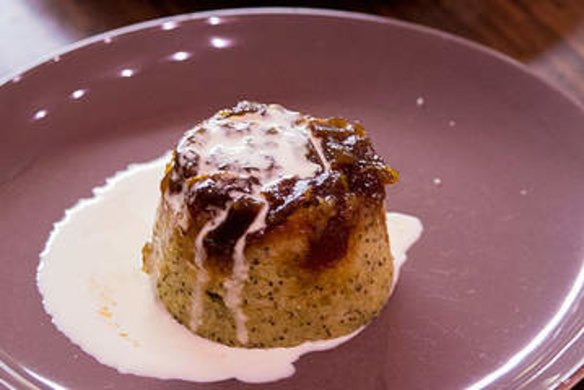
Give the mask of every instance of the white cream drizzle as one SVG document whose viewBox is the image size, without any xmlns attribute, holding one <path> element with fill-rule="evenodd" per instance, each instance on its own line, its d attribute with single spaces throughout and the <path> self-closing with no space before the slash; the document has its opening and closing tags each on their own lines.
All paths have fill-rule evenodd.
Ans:
<svg viewBox="0 0 584 390">
<path fill-rule="evenodd" d="M 190 215 L 188 211 L 184 197 L 184 192 L 175 193 L 173 194 L 167 192 L 164 196 L 164 207 L 166 207 L 172 211 L 173 219 L 175 224 L 180 227 L 183 231 L 187 231 L 189 227 L 190 221 Z"/>
<path fill-rule="evenodd" d="M 193 334 L 173 319 L 155 298 L 149 278 L 142 270 L 141 247 L 150 234 L 154 220 L 154 211 L 159 201 L 158 186 L 167 157 L 147 163 L 134 165 L 110 178 L 104 186 L 95 189 L 92 199 L 82 200 L 65 212 L 65 217 L 54 226 L 41 257 L 37 277 L 38 287 L 42 295 L 44 308 L 51 315 L 53 323 L 73 342 L 102 363 L 125 373 L 164 379 L 178 379 L 202 382 L 218 381 L 234 378 L 247 382 L 268 382 L 291 376 L 295 370 L 293 364 L 302 355 L 309 352 L 330 349 L 346 342 L 361 331 L 335 339 L 305 343 L 293 348 L 253 349 L 232 348 L 206 340 Z M 387 221 L 393 256 L 396 260 L 394 276 L 405 259 L 405 252 L 421 234 L 422 226 L 417 218 L 397 213 L 389 213 Z"/>
<path fill-rule="evenodd" d="M 280 178 L 297 176 L 301 178 L 310 177 L 323 168 L 306 158 L 308 144 L 313 136 L 307 126 L 307 122 L 300 113 L 287 110 L 279 105 L 271 104 L 263 115 L 259 113 L 248 113 L 226 117 L 220 115 L 216 115 L 186 132 L 176 148 L 179 155 L 200 155 L 198 174 L 211 174 L 221 169 L 245 176 L 249 169 L 254 169 L 254 176 L 258 177 L 263 186 L 268 186 Z"/>
<path fill-rule="evenodd" d="M 231 310 L 234 316 L 236 327 L 236 336 L 239 342 L 246 345 L 248 341 L 248 334 L 246 324 L 247 319 L 241 307 L 242 301 L 242 291 L 244 286 L 244 282 L 248 279 L 248 265 L 244 253 L 248 235 L 258 231 L 265 227 L 265 221 L 268 210 L 268 206 L 265 202 L 260 211 L 246 232 L 236 243 L 233 256 L 234 262 L 232 277 L 224 282 L 224 287 L 226 291 L 225 302 L 226 306 Z"/>
<path fill-rule="evenodd" d="M 195 265 L 197 269 L 195 287 L 193 292 L 191 312 L 191 318 L 189 326 L 191 330 L 196 331 L 200 324 L 202 309 L 203 292 L 206 284 L 209 279 L 208 274 L 204 266 L 204 263 L 206 259 L 206 253 L 203 246 L 203 240 L 208 233 L 218 227 L 227 217 L 228 213 L 228 209 L 217 209 L 215 216 L 204 225 L 201 229 L 195 240 L 194 247 L 195 248 L 194 255 Z"/>
<path fill-rule="evenodd" d="M 322 145 L 322 140 L 317 138 L 312 132 L 309 128 L 308 133 L 310 141 L 316 152 L 319 158 L 319 159 L 323 165 L 325 171 L 330 171 L 331 167 L 324 153 Z"/>
</svg>

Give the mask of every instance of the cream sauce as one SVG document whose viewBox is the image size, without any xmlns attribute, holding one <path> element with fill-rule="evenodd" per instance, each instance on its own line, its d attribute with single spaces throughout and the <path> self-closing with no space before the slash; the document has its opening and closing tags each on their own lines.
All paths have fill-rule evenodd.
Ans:
<svg viewBox="0 0 584 390">
<path fill-rule="evenodd" d="M 158 187 L 168 156 L 151 162 L 133 165 L 109 179 L 105 185 L 94 190 L 94 197 L 80 201 L 65 213 L 65 217 L 55 224 L 41 257 L 37 278 L 45 309 L 52 317 L 54 325 L 72 341 L 103 364 L 113 367 L 121 372 L 164 379 L 180 379 L 201 382 L 217 381 L 234 378 L 247 382 L 261 382 L 274 381 L 294 374 L 294 363 L 303 353 L 331 349 L 349 340 L 361 331 L 336 339 L 305 343 L 292 348 L 254 349 L 231 348 L 194 335 L 170 316 L 155 297 L 149 276 L 142 272 L 141 247 L 150 235 L 159 198 Z M 388 213 L 388 227 L 397 269 L 405 260 L 406 251 L 421 235 L 422 225 L 417 218 L 397 213 Z"/>
</svg>

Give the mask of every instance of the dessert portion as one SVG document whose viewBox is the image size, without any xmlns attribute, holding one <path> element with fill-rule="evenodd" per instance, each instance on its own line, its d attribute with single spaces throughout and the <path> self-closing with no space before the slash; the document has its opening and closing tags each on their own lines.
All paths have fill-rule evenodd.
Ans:
<svg viewBox="0 0 584 390">
<path fill-rule="evenodd" d="M 123 373 L 162 379 L 177 379 L 201 382 L 219 381 L 233 378 L 252 383 L 275 381 L 293 375 L 295 362 L 307 353 L 332 349 L 347 342 L 364 328 L 342 337 L 312 342 L 306 342 L 294 347 L 262 349 L 246 348 L 233 348 L 190 334 L 186 328 L 173 319 L 153 293 L 150 277 L 142 271 L 142 263 L 135 250 L 144 244 L 144 239 L 152 233 L 153 214 L 160 200 L 158 188 L 161 174 L 169 159 L 165 157 L 151 161 L 135 164 L 107 179 L 106 184 L 95 188 L 91 198 L 80 200 L 75 206 L 66 210 L 64 218 L 55 224 L 41 256 L 37 277 L 38 288 L 43 298 L 43 305 L 56 327 L 75 344 L 98 361 Z M 406 253 L 423 231 L 421 221 L 413 216 L 393 212 L 387 214 L 387 226 L 394 263 L 393 284 L 399 274 L 398 270 L 406 259 Z"/>
<path fill-rule="evenodd" d="M 240 102 L 236 107 L 221 111 L 188 131 L 178 143 L 161 184 L 161 197 L 151 240 L 143 248 L 143 268 L 152 277 L 158 297 L 168 312 L 179 322 L 198 335 L 226 345 L 253 348 L 288 347 L 308 341 L 334 338 L 351 333 L 367 323 L 380 311 L 391 293 L 393 266 L 386 226 L 384 185 L 396 182 L 398 175 L 375 152 L 361 125 L 340 118 L 320 119 L 287 110 L 280 105 Z"/>
</svg>

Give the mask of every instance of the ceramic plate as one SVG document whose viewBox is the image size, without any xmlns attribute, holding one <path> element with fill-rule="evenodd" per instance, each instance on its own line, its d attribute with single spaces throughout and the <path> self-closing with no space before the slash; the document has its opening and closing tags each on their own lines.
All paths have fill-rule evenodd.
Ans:
<svg viewBox="0 0 584 390">
<path fill-rule="evenodd" d="M 349 13 L 310 10 L 254 9 L 197 14 L 150 22 L 95 37 L 27 71 L 9 78 L 0 88 L 0 249 L 2 265 L 0 273 L 2 380 L 10 384 L 25 380 L 43 387 L 151 389 L 161 388 L 192 389 L 216 388 L 217 384 L 197 384 L 124 375 L 100 364 L 59 333 L 44 310 L 34 281 L 38 258 L 54 222 L 80 198 L 91 196 L 91 189 L 128 164 L 155 158 L 171 147 L 185 129 L 214 112 L 243 98 L 275 103 L 320 116 L 340 115 L 363 122 L 386 160 L 401 171 L 402 181 L 389 190 L 389 208 L 419 216 L 425 225 L 424 235 L 411 251 L 396 292 L 383 312 L 362 334 L 335 350 L 307 355 L 297 362 L 295 376 L 258 387 L 268 389 L 406 389 L 481 387 L 522 388 L 554 387 L 576 376 L 584 356 L 582 296 L 584 277 L 584 115 L 583 108 L 509 59 L 449 35 L 392 20 Z M 231 380 L 220 384 L 225 389 L 244 388 L 244 384 Z"/>
</svg>

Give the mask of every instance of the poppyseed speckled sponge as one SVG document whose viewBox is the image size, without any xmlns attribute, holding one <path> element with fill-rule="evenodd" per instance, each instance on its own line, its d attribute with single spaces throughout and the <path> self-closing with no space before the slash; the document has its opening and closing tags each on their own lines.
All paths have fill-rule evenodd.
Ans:
<svg viewBox="0 0 584 390">
<path fill-rule="evenodd" d="M 370 321 L 381 310 L 391 291 L 393 267 L 385 221 L 385 185 L 395 182 L 398 176 L 375 152 L 361 125 L 338 118 L 320 119 L 290 111 L 278 105 L 241 102 L 234 108 L 221 111 L 188 131 L 178 143 L 161 184 L 161 199 L 151 240 L 143 248 L 144 269 L 154 280 L 158 297 L 175 319 L 198 335 L 226 345 L 253 348 L 293 346 L 306 341 L 334 338 L 353 332 Z"/>
</svg>

